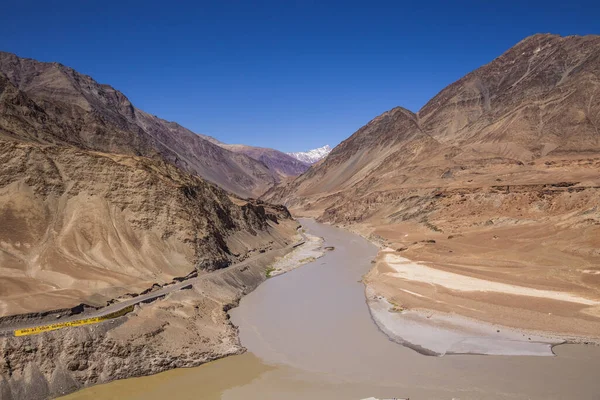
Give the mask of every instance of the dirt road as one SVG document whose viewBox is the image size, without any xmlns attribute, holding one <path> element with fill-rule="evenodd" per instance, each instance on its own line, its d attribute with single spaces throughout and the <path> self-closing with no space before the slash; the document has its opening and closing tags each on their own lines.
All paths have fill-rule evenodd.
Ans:
<svg viewBox="0 0 600 400">
<path fill-rule="evenodd" d="M 120 317 L 132 311 L 134 306 L 143 303 L 148 303 L 164 297 L 171 293 L 184 289 L 190 288 L 200 280 L 212 278 L 232 269 L 240 269 L 250 262 L 254 262 L 258 259 L 267 257 L 271 253 L 270 251 L 258 255 L 242 262 L 229 267 L 212 272 L 206 273 L 197 277 L 163 287 L 157 290 L 137 296 L 133 298 L 120 301 L 97 310 L 74 315 L 67 317 L 62 317 L 51 323 L 47 320 L 43 322 L 22 320 L 11 325 L 0 329 L 0 336 L 23 336 L 40 333 L 51 330 L 71 328 L 74 325 L 78 326 L 106 322 L 114 318 Z M 289 251 L 305 243 L 304 237 L 302 240 L 286 247 Z"/>
</svg>

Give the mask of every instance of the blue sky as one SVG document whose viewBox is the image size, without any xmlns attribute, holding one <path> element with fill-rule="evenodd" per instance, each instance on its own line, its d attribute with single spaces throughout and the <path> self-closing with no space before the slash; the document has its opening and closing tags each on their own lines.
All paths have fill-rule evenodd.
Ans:
<svg viewBox="0 0 600 400">
<path fill-rule="evenodd" d="M 0 49 L 44 61 L 58 61 L 124 92 L 137 107 L 166 119 L 176 121 L 197 132 L 214 136 L 225 142 L 271 147 L 286 151 L 299 151 L 327 144 L 335 145 L 380 113 L 399 105 L 416 111 L 441 89 L 470 71 L 492 60 L 524 37 L 541 31 L 562 34 L 600 34 L 600 1 L 504 1 L 494 5 L 484 1 L 325 1 L 217 1 L 213 2 L 97 1 L 36 1 L 21 0 L 6 2 L 0 9 Z"/>
</svg>

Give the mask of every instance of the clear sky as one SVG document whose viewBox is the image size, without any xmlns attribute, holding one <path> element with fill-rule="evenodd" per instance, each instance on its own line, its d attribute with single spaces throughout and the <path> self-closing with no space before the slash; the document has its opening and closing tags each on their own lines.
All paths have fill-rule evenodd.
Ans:
<svg viewBox="0 0 600 400">
<path fill-rule="evenodd" d="M 300 151 L 326 144 L 335 145 L 380 113 L 399 105 L 415 111 L 445 86 L 499 55 L 524 37 L 538 32 L 562 34 L 600 34 L 600 1 L 496 1 L 494 6 L 488 1 L 325 1 L 189 1 L 42 1 L 12 0 L 0 5 L 0 50 L 44 61 L 58 61 L 124 92 L 137 107 L 166 119 L 176 121 L 196 132 L 211 135 L 225 142 L 272 147 L 285 151 Z"/>
</svg>

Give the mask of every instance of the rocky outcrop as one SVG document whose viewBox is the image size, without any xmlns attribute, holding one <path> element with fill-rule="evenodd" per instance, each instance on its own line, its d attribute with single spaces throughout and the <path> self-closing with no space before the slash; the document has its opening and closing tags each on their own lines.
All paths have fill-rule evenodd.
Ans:
<svg viewBox="0 0 600 400">
<path fill-rule="evenodd" d="M 97 306 L 123 294 L 143 289 L 153 282 L 164 283 L 177 276 L 185 276 L 194 270 L 212 270 L 242 260 L 258 249 L 284 242 L 288 232 L 278 231 L 278 220 L 291 218 L 286 209 L 231 195 L 199 176 L 206 176 L 214 182 L 220 174 L 227 175 L 229 183 L 244 192 L 255 184 L 248 174 L 255 168 L 271 175 L 264 165 L 246 156 L 230 152 L 201 138 L 175 123 L 168 123 L 138 110 L 119 92 L 67 67 L 24 59 L 0 52 L 0 161 L 3 165 L 0 181 L 0 283 L 3 294 L 0 304 L 0 315 L 8 315 L 71 307 L 82 302 Z M 230 163 L 244 173 L 240 175 L 222 163 Z"/>
</svg>

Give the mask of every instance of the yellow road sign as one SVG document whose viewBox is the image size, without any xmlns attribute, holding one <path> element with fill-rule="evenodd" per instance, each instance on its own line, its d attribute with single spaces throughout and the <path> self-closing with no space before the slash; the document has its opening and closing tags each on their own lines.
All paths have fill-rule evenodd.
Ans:
<svg viewBox="0 0 600 400">
<path fill-rule="evenodd" d="M 68 327 L 74 327 L 97 323 L 122 316 L 134 310 L 133 304 L 121 310 L 102 316 L 83 319 L 46 325 L 43 325 L 35 327 L 20 329 L 14 331 L 14 336 L 21 336 L 32 335 Z"/>
</svg>

